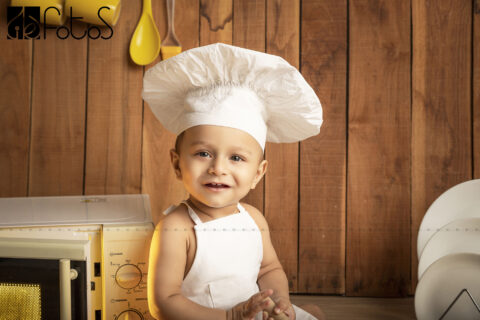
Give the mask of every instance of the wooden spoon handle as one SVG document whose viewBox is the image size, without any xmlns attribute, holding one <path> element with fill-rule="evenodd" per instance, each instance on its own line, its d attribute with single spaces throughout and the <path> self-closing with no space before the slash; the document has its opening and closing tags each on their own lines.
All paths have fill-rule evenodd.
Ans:
<svg viewBox="0 0 480 320">
<path fill-rule="evenodd" d="M 168 33 L 174 33 L 174 22 L 173 24 L 174 18 L 174 14 L 175 0 L 166 0 L 167 8 L 168 29 Z"/>
</svg>

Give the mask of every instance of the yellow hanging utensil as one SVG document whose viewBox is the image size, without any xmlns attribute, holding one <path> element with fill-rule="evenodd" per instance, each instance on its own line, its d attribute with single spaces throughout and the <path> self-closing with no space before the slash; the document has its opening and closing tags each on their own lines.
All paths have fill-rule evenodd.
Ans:
<svg viewBox="0 0 480 320">
<path fill-rule="evenodd" d="M 180 43 L 176 37 L 174 30 L 174 12 L 175 0 L 167 0 L 167 8 L 168 26 L 168 30 L 167 35 L 163 42 L 163 44 L 161 48 L 162 60 L 165 60 L 182 52 L 182 48 Z"/>
<path fill-rule="evenodd" d="M 152 11 L 151 0 L 143 0 L 142 14 L 131 40 L 129 49 L 131 58 L 137 65 L 145 65 L 149 64 L 155 60 L 159 53 L 161 44 L 160 36 L 153 17 Z"/>
</svg>

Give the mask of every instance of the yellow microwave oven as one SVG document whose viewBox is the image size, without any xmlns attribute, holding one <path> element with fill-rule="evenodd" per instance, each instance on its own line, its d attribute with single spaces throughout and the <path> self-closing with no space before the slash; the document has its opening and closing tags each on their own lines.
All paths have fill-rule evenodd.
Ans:
<svg viewBox="0 0 480 320">
<path fill-rule="evenodd" d="M 154 319 L 149 315 L 147 299 L 147 283 L 148 257 L 153 228 L 148 194 L 130 194 L 125 195 L 72 196 L 50 197 L 0 198 L 0 319 L 30 319 L 92 320 L 107 319 L 115 320 L 128 319 Z"/>
</svg>

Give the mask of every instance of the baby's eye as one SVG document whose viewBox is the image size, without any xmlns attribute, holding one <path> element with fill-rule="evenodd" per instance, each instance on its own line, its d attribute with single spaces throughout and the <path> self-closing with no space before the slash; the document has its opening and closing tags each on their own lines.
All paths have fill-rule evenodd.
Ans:
<svg viewBox="0 0 480 320">
<path fill-rule="evenodd" d="M 199 152 L 195 155 L 199 155 L 201 157 L 208 157 L 209 155 L 209 153 L 204 151 L 201 151 Z"/>
<path fill-rule="evenodd" d="M 243 160 L 240 156 L 236 155 L 233 155 L 231 158 L 232 160 L 238 162 L 238 161 L 242 161 Z"/>
</svg>

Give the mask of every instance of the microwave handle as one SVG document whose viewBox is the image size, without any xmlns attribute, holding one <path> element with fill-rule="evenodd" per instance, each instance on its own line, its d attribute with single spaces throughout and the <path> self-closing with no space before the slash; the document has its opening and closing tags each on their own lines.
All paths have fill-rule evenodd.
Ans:
<svg viewBox="0 0 480 320">
<path fill-rule="evenodd" d="M 60 302 L 60 320 L 71 320 L 71 280 L 78 278 L 78 272 L 74 269 L 70 269 L 70 259 L 59 259 L 59 280 Z"/>
</svg>

